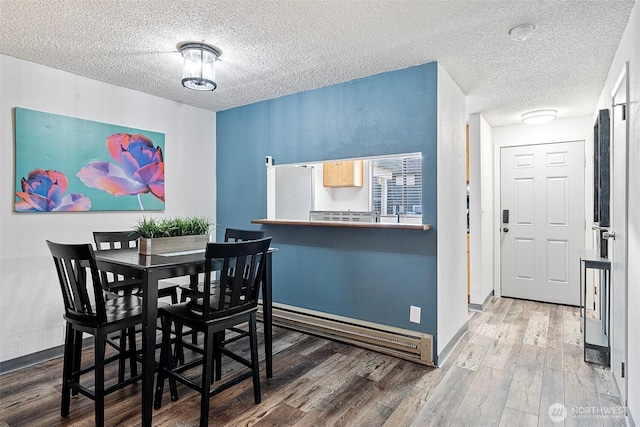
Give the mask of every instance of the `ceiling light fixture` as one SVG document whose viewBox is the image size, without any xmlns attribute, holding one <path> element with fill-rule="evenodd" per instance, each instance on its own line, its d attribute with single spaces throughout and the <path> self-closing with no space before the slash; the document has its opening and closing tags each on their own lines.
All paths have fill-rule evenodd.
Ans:
<svg viewBox="0 0 640 427">
<path fill-rule="evenodd" d="M 513 28 L 508 32 L 512 40 L 517 42 L 524 41 L 530 37 L 533 33 L 535 29 L 535 26 L 531 24 L 522 24 L 524 25 L 519 25 Z"/>
<path fill-rule="evenodd" d="M 555 120 L 557 116 L 557 110 L 549 109 L 544 109 L 542 110 L 537 110 L 529 112 L 522 114 L 521 118 L 523 123 L 530 124 L 538 124 L 547 122 Z"/>
<path fill-rule="evenodd" d="M 185 43 L 180 46 L 180 51 L 183 58 L 183 72 L 182 85 L 187 88 L 200 91 L 213 91 L 217 86 L 215 79 L 215 63 L 221 54 L 219 50 L 213 47 L 200 43 Z"/>
</svg>

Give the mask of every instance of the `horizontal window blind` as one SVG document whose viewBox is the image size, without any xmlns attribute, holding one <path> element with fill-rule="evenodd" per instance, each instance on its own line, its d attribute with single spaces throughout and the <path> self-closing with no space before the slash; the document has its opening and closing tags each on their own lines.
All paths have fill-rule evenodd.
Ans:
<svg viewBox="0 0 640 427">
<path fill-rule="evenodd" d="M 415 214 L 422 215 L 422 154 L 412 154 L 399 156 L 377 158 L 369 160 L 370 193 L 369 198 L 369 209 L 382 215 Z"/>
</svg>

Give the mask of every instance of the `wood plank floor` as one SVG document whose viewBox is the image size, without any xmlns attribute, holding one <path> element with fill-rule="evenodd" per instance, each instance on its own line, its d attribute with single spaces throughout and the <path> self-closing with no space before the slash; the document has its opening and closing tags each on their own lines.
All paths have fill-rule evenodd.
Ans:
<svg viewBox="0 0 640 427">
<path fill-rule="evenodd" d="M 584 362 L 578 308 L 494 297 L 484 313 L 470 313 L 468 331 L 442 368 L 431 368 L 359 348 L 281 328 L 274 328 L 274 377 L 268 380 L 262 375 L 262 404 L 253 404 L 251 382 L 247 381 L 212 398 L 210 420 L 212 426 L 480 426 L 625 426 L 623 412 L 611 372 L 595 364 Z M 37 426 L 91 426 L 94 422 L 92 401 L 83 397 L 72 398 L 70 417 L 63 419 L 59 417 L 61 360 L 57 359 L 0 376 L 0 427 Z M 199 399 L 194 391 L 179 386 L 180 400 L 172 403 L 166 390 L 161 410 L 154 410 L 154 426 L 183 427 L 198 425 Z M 140 392 L 136 384 L 108 396 L 106 417 L 108 426 L 140 426 Z M 242 369 L 234 361 L 224 364 L 224 376 Z M 93 353 L 87 349 L 84 358 L 89 361 Z"/>
</svg>

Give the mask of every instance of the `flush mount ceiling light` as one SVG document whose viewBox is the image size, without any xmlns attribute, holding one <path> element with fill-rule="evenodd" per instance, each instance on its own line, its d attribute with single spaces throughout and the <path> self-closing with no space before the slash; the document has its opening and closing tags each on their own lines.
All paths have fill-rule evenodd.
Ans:
<svg viewBox="0 0 640 427">
<path fill-rule="evenodd" d="M 215 79 L 215 64 L 221 53 L 217 48 L 200 43 L 185 43 L 180 46 L 180 51 L 183 58 L 183 72 L 182 85 L 187 88 L 202 91 L 213 91 L 217 86 Z"/>
<path fill-rule="evenodd" d="M 523 41 L 529 38 L 533 33 L 535 29 L 534 25 L 530 24 L 522 24 L 524 25 L 519 25 L 513 28 L 508 32 L 512 40 L 518 42 Z"/>
<path fill-rule="evenodd" d="M 537 110 L 529 112 L 522 114 L 521 118 L 523 123 L 530 124 L 538 124 L 547 122 L 555 120 L 557 115 L 557 110 L 549 109 L 544 109 L 542 110 Z"/>
</svg>

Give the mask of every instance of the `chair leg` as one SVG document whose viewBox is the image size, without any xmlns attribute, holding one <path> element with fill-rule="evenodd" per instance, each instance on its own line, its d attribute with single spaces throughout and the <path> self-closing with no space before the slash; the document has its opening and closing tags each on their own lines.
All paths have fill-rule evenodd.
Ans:
<svg viewBox="0 0 640 427">
<path fill-rule="evenodd" d="M 75 343 L 75 332 L 70 323 L 67 323 L 66 328 L 64 351 L 63 366 L 62 400 L 61 401 L 61 416 L 64 417 L 69 416 L 70 400 L 71 389 L 70 391 L 71 374 L 73 370 L 73 362 Z"/>
<path fill-rule="evenodd" d="M 166 323 L 170 322 L 169 318 L 163 317 L 161 321 L 162 321 L 162 332 L 163 330 L 160 359 L 156 381 L 156 385 L 154 401 L 154 409 L 160 409 L 162 404 L 162 400 L 164 389 L 164 383 L 167 375 L 165 371 L 168 367 L 168 361 L 167 350 L 170 351 L 170 343 L 168 350 L 167 347 L 167 343 L 165 337 L 165 333 Z"/>
<path fill-rule="evenodd" d="M 207 330 L 205 333 L 204 342 L 204 348 L 202 372 L 202 379 L 201 388 L 202 386 L 201 401 L 200 427 L 207 427 L 208 425 L 210 394 L 210 388 L 212 380 L 212 366 L 214 342 L 216 335 Z"/>
<path fill-rule="evenodd" d="M 215 347 L 213 353 L 214 357 L 215 375 L 215 380 L 220 381 L 222 372 L 222 354 L 220 348 L 222 347 L 222 343 L 225 337 L 224 332 L 225 331 L 221 331 L 216 334 L 215 343 Z M 212 382 L 213 384 L 213 377 Z"/>
<path fill-rule="evenodd" d="M 102 330 L 97 330 L 95 337 L 95 343 L 94 347 L 95 351 L 94 359 L 95 367 L 94 373 L 95 377 L 95 385 L 94 389 L 95 397 L 95 425 L 99 427 L 104 427 L 104 382 L 105 384 L 104 371 L 105 345 L 106 337 Z"/>
<path fill-rule="evenodd" d="M 74 331 L 74 339 L 72 365 L 72 372 L 76 372 L 80 370 L 82 353 L 83 341 L 83 333 L 80 331 Z M 80 380 L 80 376 L 77 374 L 72 374 L 72 381 L 77 384 Z M 78 395 L 78 390 L 76 386 L 72 386 L 71 391 L 71 395 L 74 396 Z"/>
<path fill-rule="evenodd" d="M 119 383 L 124 381 L 126 365 L 126 358 L 125 360 L 127 344 L 126 343 L 127 339 L 127 335 L 125 330 L 121 330 L 119 340 L 119 358 L 118 379 Z"/>
<path fill-rule="evenodd" d="M 174 323 L 175 338 L 174 355 L 174 359 L 178 360 L 180 364 L 184 364 L 184 349 L 182 343 L 183 332 L 183 328 L 181 324 L 177 322 Z"/>
<path fill-rule="evenodd" d="M 166 346 L 166 352 L 167 358 L 166 363 L 168 370 L 173 370 L 176 366 L 176 358 L 174 358 L 171 352 L 171 323 L 172 323 L 170 319 L 163 319 L 163 346 Z M 176 380 L 173 376 L 169 376 L 169 385 L 171 400 L 173 401 L 177 401 L 179 397 L 177 391 Z"/>
<path fill-rule="evenodd" d="M 176 401 L 178 398 L 176 383 L 174 378 L 167 374 L 167 371 L 173 369 L 175 366 L 175 361 L 172 356 L 171 351 L 171 319 L 164 317 L 162 319 L 162 342 L 160 360 L 156 383 L 156 386 L 154 402 L 154 408 L 159 409 L 162 404 L 162 400 L 164 389 L 164 383 L 167 377 L 169 377 L 170 392 L 172 401 Z"/>
<path fill-rule="evenodd" d="M 135 332 L 135 327 L 133 327 L 128 329 L 129 349 L 130 359 L 129 357 L 130 363 L 130 372 L 132 378 L 138 375 L 136 354 L 137 350 Z"/>
<path fill-rule="evenodd" d="M 260 404 L 261 400 L 260 378 L 258 353 L 257 336 L 256 315 L 254 311 L 250 316 L 249 327 L 250 342 L 251 358 L 253 375 L 253 379 L 254 399 L 256 404 Z"/>
</svg>

